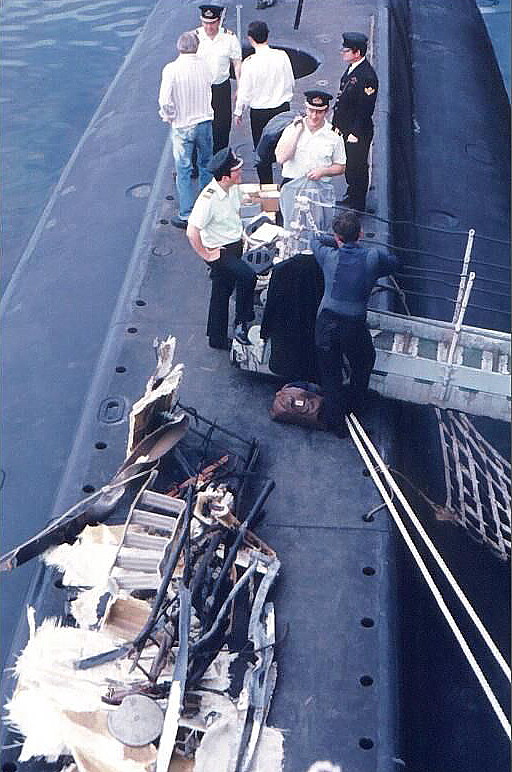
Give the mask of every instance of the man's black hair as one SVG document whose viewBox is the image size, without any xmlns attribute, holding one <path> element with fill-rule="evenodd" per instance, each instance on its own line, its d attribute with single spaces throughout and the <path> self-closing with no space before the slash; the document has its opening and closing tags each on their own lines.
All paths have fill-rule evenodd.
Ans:
<svg viewBox="0 0 512 772">
<path fill-rule="evenodd" d="M 247 35 L 251 37 L 256 43 L 263 43 L 267 41 L 269 33 L 268 25 L 263 21 L 252 21 L 248 26 Z"/>
<path fill-rule="evenodd" d="M 359 218 L 355 212 L 351 211 L 348 211 L 338 215 L 333 219 L 332 228 L 335 234 L 345 243 L 354 242 L 358 240 L 361 229 L 361 223 Z"/>
<path fill-rule="evenodd" d="M 350 50 L 354 53 L 358 50 L 360 54 L 363 58 L 366 55 L 367 51 L 367 43 L 365 43 L 361 42 L 356 45 L 350 46 Z"/>
</svg>

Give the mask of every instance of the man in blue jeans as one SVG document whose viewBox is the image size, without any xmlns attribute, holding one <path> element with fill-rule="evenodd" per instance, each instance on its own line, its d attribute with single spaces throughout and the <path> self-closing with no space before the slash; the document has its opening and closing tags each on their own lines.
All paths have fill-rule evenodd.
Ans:
<svg viewBox="0 0 512 772">
<path fill-rule="evenodd" d="M 210 181 L 212 177 L 208 164 L 212 156 L 212 132 L 213 110 L 211 106 L 211 92 L 212 76 L 209 66 L 196 54 L 199 42 L 195 32 L 185 32 L 177 40 L 178 58 L 164 67 L 163 71 L 159 96 L 160 114 L 163 120 L 171 125 L 172 142 L 176 173 L 176 184 L 179 201 L 179 216 L 171 219 L 172 224 L 186 230 L 189 216 L 197 196 L 196 183 L 192 175 L 192 154 L 196 149 L 199 174 L 199 189 L 204 188 Z"/>
<path fill-rule="evenodd" d="M 398 268 L 398 258 L 376 247 L 367 248 L 358 243 L 362 233 L 360 220 L 354 211 L 349 211 L 334 218 L 332 225 L 334 237 L 327 236 L 313 237 L 311 244 L 314 255 L 323 272 L 325 289 L 318 311 L 315 329 L 315 340 L 321 383 L 324 393 L 324 401 L 321 417 L 328 429 L 342 437 L 346 432 L 342 419 L 344 414 L 362 408 L 375 358 L 375 352 L 370 333 L 366 324 L 367 305 L 376 279 L 387 275 Z M 343 385 L 343 355 L 347 357 L 351 370 L 349 386 L 345 389 Z"/>
</svg>

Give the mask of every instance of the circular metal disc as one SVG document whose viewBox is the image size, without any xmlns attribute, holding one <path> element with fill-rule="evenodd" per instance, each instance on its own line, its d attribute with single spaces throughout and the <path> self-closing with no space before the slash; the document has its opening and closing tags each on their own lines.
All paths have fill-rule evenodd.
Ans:
<svg viewBox="0 0 512 772">
<path fill-rule="evenodd" d="M 164 721 L 164 713 L 158 704 L 148 696 L 134 694 L 126 696 L 117 710 L 109 712 L 107 716 L 107 722 L 110 733 L 118 740 L 128 746 L 136 747 L 143 746 L 155 740 L 161 734 Z"/>
</svg>

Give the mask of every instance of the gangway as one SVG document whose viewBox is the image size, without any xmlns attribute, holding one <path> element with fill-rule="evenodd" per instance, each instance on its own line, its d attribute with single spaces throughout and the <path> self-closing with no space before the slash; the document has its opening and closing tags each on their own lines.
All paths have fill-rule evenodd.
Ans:
<svg viewBox="0 0 512 772">
<path fill-rule="evenodd" d="M 511 418 L 510 364 L 511 356 L 511 337 L 508 333 L 464 325 L 463 320 L 476 274 L 468 271 L 475 232 L 470 228 L 460 276 L 460 282 L 451 322 L 413 316 L 374 309 L 368 311 L 368 324 L 376 351 L 376 361 L 370 380 L 370 387 L 385 397 L 418 404 L 430 404 L 442 409 L 449 409 L 509 422 Z M 303 190 L 287 203 L 292 209 L 287 230 L 279 229 L 274 243 L 280 254 L 277 259 L 287 259 L 297 252 L 308 250 L 310 236 L 325 227 L 325 210 L 333 206 L 330 194 L 323 198 L 312 189 L 315 183 L 305 180 Z M 260 339 L 260 326 L 256 323 L 249 332 L 250 345 L 243 345 L 234 339 L 231 351 L 231 362 L 241 369 L 274 375 L 270 369 L 271 342 Z M 256 288 L 256 307 L 264 307 L 270 275 L 258 276 Z M 248 244 L 253 246 L 257 231 L 247 237 Z M 387 288 L 379 284 L 378 290 Z"/>
<path fill-rule="evenodd" d="M 460 330 L 451 363 L 449 355 L 455 333 L 452 323 L 380 311 L 368 311 L 368 322 L 376 351 L 376 360 L 369 386 L 385 397 L 421 404 L 431 404 L 444 409 L 452 409 L 474 415 L 480 415 L 510 422 L 510 361 L 511 341 L 510 334 L 463 325 Z"/>
<path fill-rule="evenodd" d="M 376 351 L 376 361 L 370 380 L 370 387 L 385 397 L 420 404 L 431 404 L 444 409 L 450 409 L 510 422 L 510 354 L 511 342 L 509 334 L 464 325 L 461 329 L 452 363 L 447 360 L 454 333 L 453 325 L 447 322 L 381 311 L 368 311 L 368 323 Z M 269 368 L 271 343 L 259 339 L 259 325 L 254 325 L 249 332 L 250 346 L 233 341 L 231 356 L 233 364 L 245 370 L 274 375 Z"/>
</svg>

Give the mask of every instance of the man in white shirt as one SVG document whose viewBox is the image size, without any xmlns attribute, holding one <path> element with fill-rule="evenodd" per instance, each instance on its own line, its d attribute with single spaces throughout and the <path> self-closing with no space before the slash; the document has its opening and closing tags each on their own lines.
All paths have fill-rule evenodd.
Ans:
<svg viewBox="0 0 512 772">
<path fill-rule="evenodd" d="M 283 184 L 289 181 L 303 176 L 309 179 L 318 181 L 344 173 L 346 161 L 345 147 L 342 137 L 334 132 L 331 124 L 325 119 L 332 95 L 322 91 L 312 90 L 305 92 L 306 117 L 299 116 L 288 126 L 284 130 L 275 149 L 276 162 L 282 164 Z"/>
<path fill-rule="evenodd" d="M 242 54 L 240 43 L 234 33 L 221 25 L 221 18 L 224 8 L 217 5 L 200 5 L 200 12 L 201 26 L 196 29 L 199 40 L 198 55 L 205 60 L 212 72 L 212 106 L 214 115 L 213 122 L 213 151 L 215 155 L 220 149 L 228 146 L 232 119 L 231 106 L 230 68 L 232 64 L 237 82 L 240 76 Z"/>
<path fill-rule="evenodd" d="M 256 52 L 242 62 L 241 73 L 234 112 L 236 125 L 240 125 L 244 108 L 250 106 L 250 118 L 254 149 L 256 149 L 264 128 L 270 119 L 278 114 L 289 110 L 295 82 L 292 68 L 288 54 L 284 51 L 270 47 L 268 43 L 269 30 L 267 24 L 261 21 L 254 21 L 249 24 L 247 34 L 249 42 Z"/>
<path fill-rule="evenodd" d="M 235 156 L 230 148 L 224 148 L 212 157 L 209 167 L 214 178 L 200 194 L 189 217 L 187 236 L 194 250 L 210 266 L 212 285 L 207 327 L 207 334 L 211 348 L 228 349 L 228 318 L 230 297 L 236 286 L 235 327 L 234 335 L 242 344 L 248 344 L 248 324 L 254 317 L 254 289 L 256 282 L 256 275 L 242 259 L 242 237 L 243 229 L 240 213 L 242 194 L 240 190 L 242 159 Z"/>
<path fill-rule="evenodd" d="M 197 56 L 198 40 L 194 32 L 185 32 L 179 38 L 177 44 L 179 55 L 176 60 L 166 65 L 163 70 L 159 96 L 160 115 L 163 120 L 171 125 L 172 142 L 176 173 L 176 184 L 179 201 L 179 217 L 174 217 L 170 220 L 176 227 L 185 228 L 196 197 L 195 183 L 192 178 L 192 154 L 196 151 L 199 174 L 199 183 L 202 188 L 212 179 L 208 164 L 212 156 L 212 127 L 213 111 L 211 105 L 211 73 L 205 62 Z"/>
</svg>

